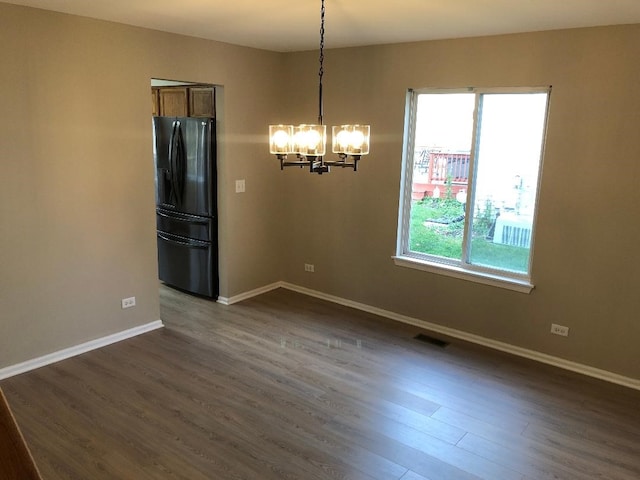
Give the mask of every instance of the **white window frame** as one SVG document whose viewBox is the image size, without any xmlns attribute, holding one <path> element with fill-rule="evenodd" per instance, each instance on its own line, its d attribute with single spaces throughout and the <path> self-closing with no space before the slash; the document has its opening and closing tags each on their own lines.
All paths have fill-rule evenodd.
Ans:
<svg viewBox="0 0 640 480">
<path fill-rule="evenodd" d="M 396 265 L 430 272 L 529 294 L 534 287 L 531 274 L 538 209 L 538 203 L 542 173 L 551 88 L 551 86 L 539 87 L 477 88 L 472 87 L 460 89 L 439 89 L 435 88 L 409 89 L 406 98 L 404 136 L 396 254 L 393 258 Z M 476 265 L 464 261 L 466 256 L 468 231 L 473 213 L 476 176 L 476 155 L 479 100 L 482 94 L 508 94 L 512 93 L 547 93 L 546 115 L 544 120 L 538 179 L 532 229 L 528 270 L 526 274 Z M 473 133 L 469 167 L 469 190 L 470 200 L 466 205 L 463 247 L 463 260 L 444 258 L 409 250 L 409 239 L 416 117 L 418 95 L 426 93 L 475 93 L 475 103 Z"/>
</svg>

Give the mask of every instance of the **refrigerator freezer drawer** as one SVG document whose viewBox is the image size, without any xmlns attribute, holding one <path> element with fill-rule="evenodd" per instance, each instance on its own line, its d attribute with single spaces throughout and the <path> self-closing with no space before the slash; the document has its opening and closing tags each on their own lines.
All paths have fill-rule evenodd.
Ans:
<svg viewBox="0 0 640 480">
<path fill-rule="evenodd" d="M 214 218 L 204 217 L 169 211 L 161 209 L 157 209 L 157 230 L 161 232 L 165 232 L 170 234 L 202 241 L 209 242 L 217 240 L 217 231 Z"/>
<path fill-rule="evenodd" d="M 209 297 L 217 297 L 218 293 L 217 262 L 217 250 L 211 242 L 205 242 L 169 234 L 165 232 L 157 231 L 159 276 L 160 280 L 170 285 L 186 291 Z"/>
</svg>

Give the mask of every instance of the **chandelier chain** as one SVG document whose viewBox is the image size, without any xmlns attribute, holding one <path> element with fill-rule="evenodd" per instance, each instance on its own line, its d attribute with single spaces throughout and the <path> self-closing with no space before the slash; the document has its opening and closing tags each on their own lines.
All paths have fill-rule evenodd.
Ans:
<svg viewBox="0 0 640 480">
<path fill-rule="evenodd" d="M 324 69 L 323 65 L 324 61 L 324 45 L 325 23 L 325 0 L 321 0 L 321 14 L 320 37 L 319 62 L 319 107 L 318 122 L 321 126 L 323 123 L 323 87 L 322 80 L 323 82 Z"/>
</svg>

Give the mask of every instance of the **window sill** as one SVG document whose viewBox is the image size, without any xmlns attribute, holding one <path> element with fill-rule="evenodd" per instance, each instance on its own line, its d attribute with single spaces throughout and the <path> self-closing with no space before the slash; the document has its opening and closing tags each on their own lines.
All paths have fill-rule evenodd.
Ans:
<svg viewBox="0 0 640 480">
<path fill-rule="evenodd" d="M 405 256 L 393 256 L 394 263 L 398 266 L 416 269 L 460 279 L 506 289 L 522 293 L 529 294 L 534 287 L 529 281 L 516 279 L 484 272 L 466 270 L 457 266 L 450 265 L 432 262 Z"/>
</svg>

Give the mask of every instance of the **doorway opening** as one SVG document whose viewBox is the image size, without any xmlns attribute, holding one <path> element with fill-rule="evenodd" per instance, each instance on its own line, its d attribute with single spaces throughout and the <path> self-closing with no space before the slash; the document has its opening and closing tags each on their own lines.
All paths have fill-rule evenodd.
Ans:
<svg viewBox="0 0 640 480">
<path fill-rule="evenodd" d="M 190 293 L 216 299 L 219 293 L 218 204 L 217 194 L 218 190 L 217 171 L 218 152 L 216 106 L 217 86 L 208 84 L 152 79 L 151 88 L 153 123 L 153 153 L 154 163 L 158 262 L 159 279 L 168 285 Z"/>
</svg>

